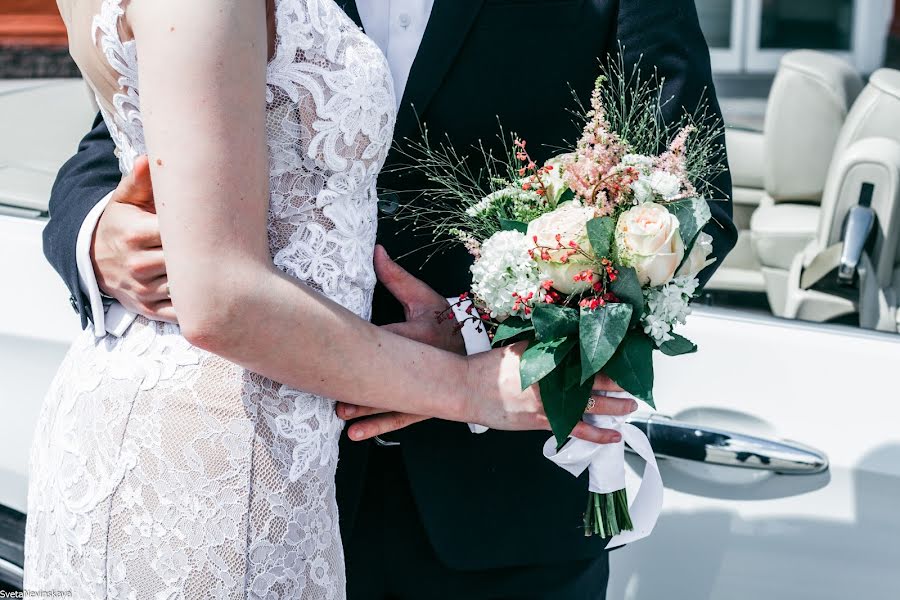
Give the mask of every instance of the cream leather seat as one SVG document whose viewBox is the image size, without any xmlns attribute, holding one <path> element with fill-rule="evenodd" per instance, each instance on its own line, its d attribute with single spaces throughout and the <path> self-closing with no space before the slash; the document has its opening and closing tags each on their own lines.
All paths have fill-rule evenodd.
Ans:
<svg viewBox="0 0 900 600">
<path fill-rule="evenodd" d="M 748 292 L 762 292 L 765 288 L 760 265 L 750 244 L 749 232 L 751 216 L 763 201 L 765 194 L 764 185 L 763 132 L 729 128 L 726 132 L 726 146 L 728 151 L 729 167 L 733 185 L 733 218 L 738 231 L 738 238 L 735 246 L 707 285 L 707 289 Z"/>
<path fill-rule="evenodd" d="M 861 326 L 874 329 L 896 331 L 898 322 L 897 309 L 900 292 L 900 167 L 900 70 L 882 69 L 873 74 L 851 110 L 838 139 L 824 194 L 815 239 L 792 261 L 787 279 L 783 315 L 789 318 L 823 321 L 858 312 Z M 871 235 L 861 233 L 864 221 L 871 230 Z"/>
<path fill-rule="evenodd" d="M 819 52 L 802 50 L 789 53 L 783 57 L 769 96 L 763 133 L 730 128 L 725 132 L 734 191 L 733 195 L 736 226 L 739 231 L 738 243 L 710 283 L 709 288 L 764 292 L 770 288 L 767 271 L 779 271 L 782 282 L 793 257 L 814 237 L 818 220 L 818 205 L 821 199 L 829 166 L 841 127 L 852 103 L 863 87 L 862 79 L 849 64 L 830 55 Z"/>
<path fill-rule="evenodd" d="M 845 61 L 824 53 L 812 51 L 795 51 L 784 56 L 773 84 L 767 108 L 762 146 L 764 194 L 750 220 L 750 241 L 754 257 L 758 262 L 770 305 L 775 314 L 783 314 L 787 276 L 794 257 L 804 249 L 815 236 L 820 216 L 819 207 L 824 192 L 827 176 L 843 125 L 853 103 L 862 89 L 863 82 L 859 74 Z"/>
</svg>

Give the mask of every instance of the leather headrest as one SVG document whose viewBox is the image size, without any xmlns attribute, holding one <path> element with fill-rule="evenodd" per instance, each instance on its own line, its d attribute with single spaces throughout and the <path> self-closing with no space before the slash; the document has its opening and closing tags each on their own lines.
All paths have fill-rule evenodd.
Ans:
<svg viewBox="0 0 900 600">
<path fill-rule="evenodd" d="M 836 147 L 836 152 L 842 151 L 858 140 L 871 137 L 882 137 L 900 141 L 900 71 L 892 69 L 881 69 L 872 74 L 868 84 L 859 97 L 847 118 Z"/>
<path fill-rule="evenodd" d="M 829 166 L 842 128 L 851 106 L 863 87 L 862 78 L 851 65 L 836 57 L 821 52 L 803 50 L 788 53 L 783 57 L 769 97 L 765 125 L 765 185 L 767 193 L 776 201 L 820 201 Z"/>
</svg>

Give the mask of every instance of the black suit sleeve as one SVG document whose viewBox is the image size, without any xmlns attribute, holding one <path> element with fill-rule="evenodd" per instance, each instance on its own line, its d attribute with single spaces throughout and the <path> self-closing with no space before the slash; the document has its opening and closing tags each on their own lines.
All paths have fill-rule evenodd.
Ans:
<svg viewBox="0 0 900 600">
<path fill-rule="evenodd" d="M 89 303 L 80 288 L 76 259 L 76 242 L 82 223 L 93 207 L 118 185 L 121 175 L 115 153 L 115 145 L 102 118 L 98 114 L 92 129 L 80 143 L 76 155 L 67 161 L 60 170 L 53 186 L 49 203 L 50 219 L 43 233 L 43 246 L 45 256 L 63 279 L 72 294 L 73 304 L 81 315 L 82 327 L 86 327 L 91 316 Z"/>
<path fill-rule="evenodd" d="M 626 73 L 630 73 L 633 66 L 639 62 L 642 74 L 649 75 L 649 69 L 655 69 L 664 82 L 663 99 L 672 98 L 663 108 L 663 116 L 666 122 L 676 122 L 685 111 L 692 115 L 705 100 L 710 118 L 718 120 L 720 131 L 719 140 L 722 145 L 721 162 L 727 168 L 721 110 L 716 95 L 711 72 L 709 50 L 700 26 L 694 0 L 619 0 L 615 44 L 621 44 Z M 701 284 L 705 284 L 737 241 L 737 232 L 732 219 L 732 185 L 730 175 L 726 170 L 711 183 L 720 201 L 710 202 L 712 220 L 705 230 L 713 237 L 713 245 L 716 262 L 701 274 Z M 610 48 L 611 55 L 618 54 L 619 48 Z"/>
</svg>

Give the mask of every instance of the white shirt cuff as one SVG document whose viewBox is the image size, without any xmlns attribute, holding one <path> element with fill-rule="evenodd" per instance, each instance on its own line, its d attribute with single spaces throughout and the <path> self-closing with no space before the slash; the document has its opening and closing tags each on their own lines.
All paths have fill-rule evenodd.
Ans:
<svg viewBox="0 0 900 600">
<path fill-rule="evenodd" d="M 466 312 L 473 303 L 469 300 L 462 301 L 458 297 L 447 299 L 458 322 L 462 324 L 461 332 L 466 349 L 467 355 L 473 355 L 491 350 L 491 342 L 485 326 L 477 319 L 478 313 L 472 309 L 473 315 Z M 482 425 L 469 423 L 470 432 L 478 434 L 486 432 L 490 429 Z"/>
<path fill-rule="evenodd" d="M 112 192 L 97 203 L 84 219 L 76 241 L 76 261 L 81 290 L 88 297 L 91 309 L 94 335 L 99 338 L 109 334 L 121 336 L 136 317 L 117 302 L 113 302 L 108 308 L 104 308 L 104 302 L 96 278 L 90 253 L 92 240 L 97 224 L 111 197 Z"/>
</svg>

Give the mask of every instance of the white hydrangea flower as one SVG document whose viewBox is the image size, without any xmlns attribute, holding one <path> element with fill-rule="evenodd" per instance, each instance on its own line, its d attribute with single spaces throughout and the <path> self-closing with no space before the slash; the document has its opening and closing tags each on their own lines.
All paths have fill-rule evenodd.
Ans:
<svg viewBox="0 0 900 600">
<path fill-rule="evenodd" d="M 516 231 L 501 231 L 492 236 L 481 245 L 481 256 L 471 268 L 473 279 L 472 291 L 494 319 L 515 315 L 528 318 L 521 306 L 516 310 L 517 298 L 531 298 L 534 303 L 541 301 L 545 293 L 541 286 L 541 277 L 536 263 L 529 253 L 532 245 L 523 233 Z"/>
<path fill-rule="evenodd" d="M 655 315 L 651 314 L 644 318 L 644 332 L 648 335 L 659 345 L 674 338 L 670 335 L 671 329 L 671 325 Z"/>
<path fill-rule="evenodd" d="M 676 176 L 668 172 L 661 170 L 654 170 L 649 177 L 649 182 L 650 186 L 654 192 L 666 200 L 671 200 L 677 197 L 681 191 L 681 180 Z"/>
<path fill-rule="evenodd" d="M 471 217 L 475 217 L 487 211 L 493 202 L 494 198 L 494 193 L 481 199 L 480 201 L 466 209 L 466 214 Z"/>
<path fill-rule="evenodd" d="M 545 203 L 544 199 L 540 195 L 533 191 L 527 191 L 515 186 L 510 186 L 494 192 L 484 197 L 480 201 L 466 209 L 466 214 L 471 217 L 476 217 L 488 211 L 494 204 L 500 200 L 505 199 L 512 201 L 514 204 L 518 203 L 528 205 L 539 205 Z"/>
<path fill-rule="evenodd" d="M 639 177 L 632 185 L 635 205 L 654 201 L 658 197 L 664 200 L 673 200 L 681 194 L 681 180 L 676 176 L 664 170 L 652 170 L 643 168 Z"/>
<path fill-rule="evenodd" d="M 653 288 L 644 292 L 646 303 L 646 312 L 643 316 L 644 332 L 652 338 L 659 345 L 672 339 L 670 333 L 676 324 L 684 324 L 691 312 L 690 302 L 699 286 L 699 282 L 696 278 L 688 277 L 678 277 L 667 284 L 657 288 Z"/>
<path fill-rule="evenodd" d="M 636 181 L 632 183 L 632 190 L 634 194 L 634 203 L 637 205 L 652 202 L 654 198 L 653 190 L 648 179 L 642 175 Z"/>
</svg>

